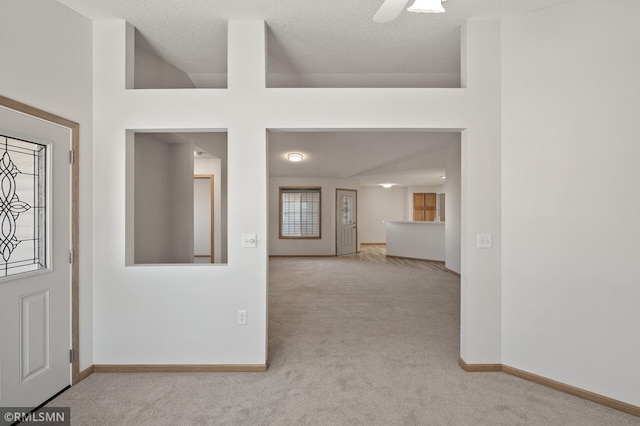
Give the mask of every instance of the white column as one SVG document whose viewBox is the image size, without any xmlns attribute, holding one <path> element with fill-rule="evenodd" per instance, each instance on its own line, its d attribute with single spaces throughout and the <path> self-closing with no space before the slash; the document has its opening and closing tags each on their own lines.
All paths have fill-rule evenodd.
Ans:
<svg viewBox="0 0 640 426">
<path fill-rule="evenodd" d="M 268 186 L 266 130 L 263 123 L 265 104 L 259 100 L 264 96 L 266 68 L 266 42 L 265 25 L 263 21 L 233 21 L 228 23 L 228 88 L 233 97 L 229 107 L 232 111 L 228 129 L 228 265 L 247 271 L 253 279 L 246 282 L 246 291 L 253 295 L 245 304 L 253 322 L 259 324 L 260 339 L 252 342 L 251 347 L 264 347 L 263 360 L 267 359 L 267 320 L 268 222 Z M 257 248 L 241 248 L 241 236 L 248 233 L 257 235 Z"/>
<path fill-rule="evenodd" d="M 466 115 L 469 124 L 466 131 L 462 132 L 461 175 L 462 210 L 461 219 L 461 357 L 467 364 L 501 364 L 501 166 L 500 75 L 500 24 L 498 20 L 479 20 L 467 22 L 463 31 L 463 81 L 469 93 Z M 489 249 L 476 248 L 476 238 L 479 233 L 492 233 L 493 247 Z"/>
</svg>

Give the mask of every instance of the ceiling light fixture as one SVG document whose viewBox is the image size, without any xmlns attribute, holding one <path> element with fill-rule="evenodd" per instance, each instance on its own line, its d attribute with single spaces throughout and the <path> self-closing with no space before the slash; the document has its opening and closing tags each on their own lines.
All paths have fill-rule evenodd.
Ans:
<svg viewBox="0 0 640 426">
<path fill-rule="evenodd" d="M 388 188 L 387 189 L 392 187 L 393 186 L 395 185 L 392 183 L 384 183 L 380 185 L 384 188 Z"/>
<path fill-rule="evenodd" d="M 414 4 L 407 9 L 409 12 L 426 13 L 441 13 L 446 12 L 442 4 L 444 0 L 415 0 Z"/>
<path fill-rule="evenodd" d="M 304 156 L 300 153 L 293 152 L 288 154 L 287 155 L 288 160 L 294 162 L 298 162 L 302 161 L 303 157 Z"/>
<path fill-rule="evenodd" d="M 440 176 L 441 179 L 446 179 L 446 176 L 442 175 L 444 176 Z"/>
</svg>

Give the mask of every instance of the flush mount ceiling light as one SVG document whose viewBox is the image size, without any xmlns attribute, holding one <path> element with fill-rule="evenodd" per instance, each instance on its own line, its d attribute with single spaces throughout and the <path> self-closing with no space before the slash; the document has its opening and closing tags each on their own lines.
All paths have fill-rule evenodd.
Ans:
<svg viewBox="0 0 640 426">
<path fill-rule="evenodd" d="M 304 156 L 300 153 L 293 152 L 288 154 L 287 155 L 288 160 L 294 162 L 298 162 L 302 161 L 303 157 Z"/>
<path fill-rule="evenodd" d="M 409 12 L 426 13 L 441 13 L 446 12 L 442 4 L 444 2 L 441 0 L 415 0 L 414 4 L 407 9 Z"/>
<path fill-rule="evenodd" d="M 384 188 L 388 188 L 387 189 L 392 187 L 393 186 L 395 185 L 392 183 L 384 183 L 380 185 Z"/>
<path fill-rule="evenodd" d="M 446 179 L 446 176 L 442 175 L 444 176 L 440 176 L 441 179 Z"/>
</svg>

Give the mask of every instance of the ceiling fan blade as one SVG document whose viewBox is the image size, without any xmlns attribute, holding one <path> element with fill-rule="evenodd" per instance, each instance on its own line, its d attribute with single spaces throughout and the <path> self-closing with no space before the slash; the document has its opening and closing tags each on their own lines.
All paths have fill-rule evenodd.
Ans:
<svg viewBox="0 0 640 426">
<path fill-rule="evenodd" d="M 407 4 L 409 0 L 385 0 L 373 18 L 373 21 L 380 23 L 391 21 L 397 18 Z"/>
</svg>

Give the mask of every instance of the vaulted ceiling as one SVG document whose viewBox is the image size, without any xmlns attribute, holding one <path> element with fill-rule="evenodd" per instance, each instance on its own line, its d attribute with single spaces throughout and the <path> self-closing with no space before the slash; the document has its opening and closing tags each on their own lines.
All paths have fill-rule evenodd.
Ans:
<svg viewBox="0 0 640 426">
<path fill-rule="evenodd" d="M 123 19 L 137 28 L 137 42 L 166 62 L 185 72 L 198 87 L 207 87 L 208 81 L 219 81 L 227 68 L 227 22 L 231 20 L 264 20 L 267 28 L 267 83 L 272 87 L 460 87 L 460 27 L 465 20 L 509 16 L 553 6 L 569 0 L 447 0 L 444 14 L 420 14 L 403 11 L 396 20 L 382 24 L 371 20 L 384 0 L 56 0 L 91 19 Z M 402 185 L 437 185 L 444 173 L 442 150 L 452 143 L 459 143 L 459 133 L 405 132 L 270 132 L 269 143 L 270 176 L 301 176 L 353 178 L 364 185 L 392 182 Z M 300 151 L 306 156 L 302 164 L 293 164 L 286 161 L 285 154 L 292 151 Z"/>
<path fill-rule="evenodd" d="M 383 0 L 106 0 L 57 0 L 91 19 L 123 19 L 134 25 L 147 44 L 158 56 L 190 75 L 226 74 L 227 42 L 226 26 L 229 20 L 259 19 L 266 21 L 268 32 L 268 75 L 275 82 L 291 81 L 293 85 L 315 82 L 314 77 L 320 75 L 334 77 L 320 81 L 334 86 L 354 85 L 360 80 L 347 77 L 354 74 L 369 75 L 366 86 L 387 85 L 416 86 L 448 87 L 458 85 L 460 69 L 460 26 L 465 20 L 518 14 L 563 3 L 568 0 L 449 0 L 444 4 L 448 12 L 441 14 L 422 14 L 403 11 L 396 20 L 382 24 L 371 21 Z"/>
</svg>

